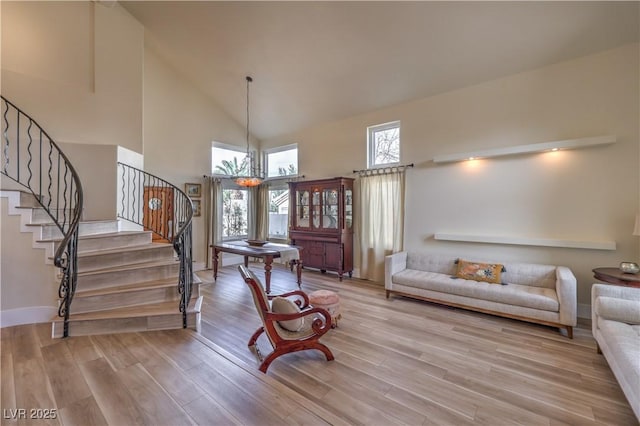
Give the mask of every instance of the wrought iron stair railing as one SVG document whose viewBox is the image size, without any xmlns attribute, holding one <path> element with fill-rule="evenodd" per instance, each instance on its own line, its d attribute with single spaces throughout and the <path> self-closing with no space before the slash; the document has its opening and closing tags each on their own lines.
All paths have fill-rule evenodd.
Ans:
<svg viewBox="0 0 640 426">
<path fill-rule="evenodd" d="M 193 280 L 192 245 L 192 229 L 193 207 L 191 200 L 182 190 L 165 180 L 129 165 L 118 162 L 118 174 L 119 196 L 118 217 L 141 226 L 151 231 L 159 238 L 171 242 L 180 261 L 178 289 L 180 296 L 179 308 L 183 318 L 183 327 L 187 329 L 187 311 L 192 292 Z"/>
<path fill-rule="evenodd" d="M 1 101 L 2 147 L 0 154 L 0 172 L 30 191 L 63 235 L 54 255 L 54 265 L 61 269 L 62 276 L 59 288 L 60 301 L 58 315 L 64 319 L 63 337 L 68 336 L 70 306 L 76 289 L 77 279 L 77 250 L 79 226 L 83 207 L 83 193 L 80 178 L 68 158 L 53 140 L 36 121 L 0 94 Z"/>
</svg>

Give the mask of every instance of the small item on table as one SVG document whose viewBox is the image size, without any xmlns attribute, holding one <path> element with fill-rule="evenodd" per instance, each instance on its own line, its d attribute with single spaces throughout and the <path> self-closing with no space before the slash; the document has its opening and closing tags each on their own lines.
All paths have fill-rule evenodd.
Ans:
<svg viewBox="0 0 640 426">
<path fill-rule="evenodd" d="M 635 274 L 639 272 L 640 272 L 640 267 L 637 263 L 631 262 L 622 262 L 620 265 L 620 271 L 624 273 L 631 274 Z"/>
</svg>

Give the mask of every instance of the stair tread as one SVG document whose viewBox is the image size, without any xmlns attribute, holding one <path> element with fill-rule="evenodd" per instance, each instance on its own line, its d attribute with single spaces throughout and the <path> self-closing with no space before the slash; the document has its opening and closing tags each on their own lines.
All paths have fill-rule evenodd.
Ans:
<svg viewBox="0 0 640 426">
<path fill-rule="evenodd" d="M 154 303 L 146 305 L 139 305 L 128 307 L 83 313 L 73 314 L 69 315 L 69 321 L 81 321 L 105 319 L 132 318 L 136 317 L 155 316 L 162 315 L 181 314 L 178 305 L 175 301 L 167 302 Z M 202 296 L 198 297 L 200 298 L 191 301 L 187 309 L 187 313 L 199 313 L 201 308 Z M 53 322 L 63 322 L 61 318 L 57 316 L 53 318 Z"/>
<path fill-rule="evenodd" d="M 108 220 L 99 220 L 81 221 L 80 224 L 89 224 L 106 223 L 110 223 L 117 222 L 116 220 L 112 219 Z M 44 223 L 35 223 L 37 224 L 29 223 L 25 225 L 27 226 L 55 226 L 57 225 L 53 222 L 48 222 Z"/>
<path fill-rule="evenodd" d="M 156 288 L 173 287 L 178 285 L 178 277 L 141 282 L 114 287 L 110 287 L 83 291 L 81 290 L 76 290 L 74 297 L 87 297 L 110 294 L 130 292 L 140 290 Z M 198 284 L 203 283 L 198 276 L 194 275 L 193 283 Z"/>
<path fill-rule="evenodd" d="M 88 276 L 96 274 L 107 273 L 107 272 L 126 271 L 147 268 L 157 266 L 166 266 L 175 264 L 179 264 L 178 259 L 171 258 L 166 260 L 136 263 L 127 265 L 117 266 L 110 267 L 106 268 L 89 270 L 78 272 L 78 276 Z"/>
<path fill-rule="evenodd" d="M 163 249 L 167 247 L 174 247 L 169 243 L 153 243 L 148 243 L 130 246 L 126 246 L 110 249 L 102 249 L 82 251 L 78 251 L 78 257 L 86 257 L 99 255 L 106 254 L 114 254 L 126 252 L 130 252 L 144 250 L 158 250 Z"/>
<path fill-rule="evenodd" d="M 82 235 L 78 236 L 78 240 L 96 239 L 101 238 L 107 238 L 117 236 L 124 236 L 131 235 L 140 234 L 144 233 L 151 234 L 151 231 L 121 231 L 119 232 L 114 232 L 102 233 L 86 235 Z M 37 242 L 47 243 L 48 242 L 60 242 L 64 238 L 60 237 L 59 238 L 45 239 L 37 240 Z"/>
</svg>

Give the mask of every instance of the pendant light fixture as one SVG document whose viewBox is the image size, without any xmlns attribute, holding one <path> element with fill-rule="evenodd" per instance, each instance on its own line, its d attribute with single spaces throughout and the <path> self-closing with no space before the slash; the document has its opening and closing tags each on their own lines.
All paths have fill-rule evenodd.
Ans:
<svg viewBox="0 0 640 426">
<path fill-rule="evenodd" d="M 255 162 L 250 153 L 249 136 L 250 138 L 249 127 L 249 85 L 253 80 L 251 76 L 246 76 L 247 88 L 246 92 L 247 96 L 246 109 L 246 141 L 247 147 L 246 156 L 243 162 L 243 168 L 248 167 L 249 176 L 238 176 L 235 180 L 236 184 L 242 187 L 254 187 L 259 185 L 262 183 L 263 179 L 260 172 L 259 167 L 256 167 Z"/>
</svg>

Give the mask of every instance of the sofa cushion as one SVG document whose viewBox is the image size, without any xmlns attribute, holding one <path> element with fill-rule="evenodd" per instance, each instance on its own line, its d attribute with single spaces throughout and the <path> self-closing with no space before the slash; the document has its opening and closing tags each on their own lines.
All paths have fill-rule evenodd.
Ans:
<svg viewBox="0 0 640 426">
<path fill-rule="evenodd" d="M 640 301 L 625 300 L 623 299 L 612 297 L 601 296 L 596 298 L 595 305 L 596 313 L 602 318 L 630 324 L 640 325 Z"/>
<path fill-rule="evenodd" d="M 557 267 L 553 265 L 518 263 L 505 263 L 506 270 L 502 275 L 502 280 L 504 283 L 515 284 L 554 289 L 556 288 L 557 274 Z"/>
<path fill-rule="evenodd" d="M 625 368 L 625 375 L 629 380 L 630 383 L 637 383 L 640 387 L 640 358 L 638 355 L 638 349 L 640 346 L 640 326 L 634 326 L 621 322 L 599 318 L 598 321 L 601 336 L 607 341 L 608 346 L 612 349 L 611 354 L 616 358 L 616 362 L 621 368 Z M 640 392 L 639 387 L 636 392 Z"/>
<path fill-rule="evenodd" d="M 521 263 L 512 263 L 498 262 L 504 264 L 505 270 L 502 274 L 501 279 L 503 283 L 508 283 L 555 289 L 557 280 L 556 271 L 557 267 L 552 265 Z M 455 262 L 458 257 L 436 253 L 425 254 L 409 252 L 407 254 L 406 268 L 415 270 L 433 272 L 450 275 L 455 275 L 457 270 Z M 499 263 L 489 259 L 476 259 L 484 263 Z"/>
<path fill-rule="evenodd" d="M 555 290 L 547 288 L 515 284 L 510 284 L 506 286 L 499 286 L 489 283 L 452 277 L 446 274 L 406 269 L 393 275 L 393 282 L 404 285 L 423 289 L 492 301 L 512 305 L 555 312 L 559 312 L 559 304 Z"/>
<path fill-rule="evenodd" d="M 461 259 L 456 260 L 457 267 L 456 276 L 460 278 L 497 284 L 501 284 L 501 274 L 504 268 L 502 264 L 485 263 L 468 261 Z"/>
<path fill-rule="evenodd" d="M 407 268 L 422 271 L 428 271 L 451 275 L 454 275 L 456 271 L 456 266 L 454 263 L 457 257 L 438 254 L 433 254 L 425 255 L 416 253 L 408 252 L 407 257 Z"/>
</svg>

